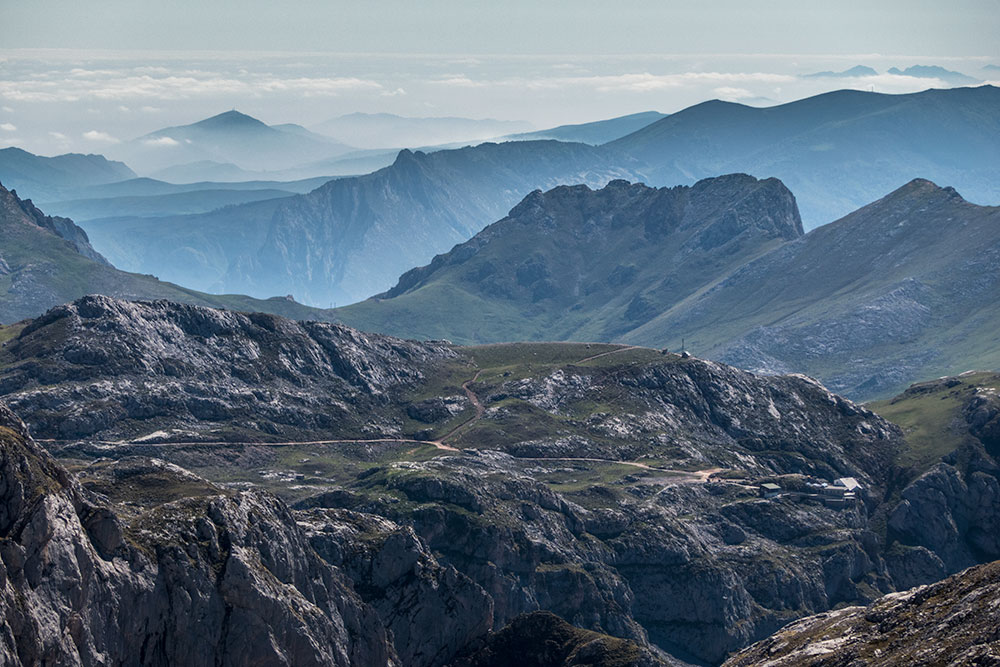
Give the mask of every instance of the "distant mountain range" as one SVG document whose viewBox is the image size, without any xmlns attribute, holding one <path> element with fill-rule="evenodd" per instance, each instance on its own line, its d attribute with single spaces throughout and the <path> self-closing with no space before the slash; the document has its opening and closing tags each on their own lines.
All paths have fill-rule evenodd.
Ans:
<svg viewBox="0 0 1000 667">
<path fill-rule="evenodd" d="M 301 302 L 322 305 L 351 303 L 389 288 L 402 272 L 473 236 L 486 221 L 498 219 L 532 189 L 552 187 L 561 183 L 585 183 L 599 187 L 616 178 L 642 178 L 633 159 L 609 149 L 554 141 L 495 144 L 431 153 L 401 151 L 393 165 L 368 175 L 334 180 L 306 195 L 243 205 L 194 216 L 152 219 L 118 218 L 87 222 L 86 227 L 95 243 L 117 267 L 148 272 L 206 291 L 240 292 L 263 296 L 293 294 Z"/>
<path fill-rule="evenodd" d="M 803 235 L 793 197 L 780 182 L 737 175 L 704 180 L 689 188 L 656 189 L 616 181 L 600 191 L 568 186 L 529 195 L 510 215 L 426 266 L 404 274 L 395 288 L 367 301 L 337 310 L 340 319 L 353 326 L 408 337 L 445 338 L 461 343 L 518 340 L 607 340 L 678 349 L 684 338 L 693 353 L 761 372 L 809 372 L 839 391 L 861 398 L 885 395 L 925 376 L 1000 366 L 1000 254 L 1000 207 L 981 207 L 966 202 L 953 190 L 919 179 L 841 220 Z"/>
<path fill-rule="evenodd" d="M 261 297 L 288 294 L 321 306 L 349 303 L 389 289 L 401 273 L 466 240 L 506 212 L 532 189 L 579 183 L 600 186 L 614 178 L 672 186 L 732 172 L 779 177 L 795 193 L 806 230 L 849 213 L 918 176 L 954 185 L 974 203 L 1000 203 L 1000 89 L 987 86 L 899 95 L 841 91 L 766 109 L 715 101 L 699 105 L 646 124 L 656 112 L 543 131 L 593 142 L 644 124 L 639 130 L 598 147 L 555 141 L 510 142 L 458 149 L 396 153 L 383 150 L 354 151 L 278 172 L 284 179 L 299 173 L 326 174 L 353 165 L 360 171 L 391 160 L 391 165 L 366 176 L 347 178 L 307 196 L 328 178 L 283 182 L 255 177 L 261 172 L 239 171 L 245 183 L 196 182 L 180 190 L 168 184 L 147 190 L 155 181 L 134 179 L 129 168 L 92 155 L 81 163 L 79 176 L 35 168 L 50 159 L 15 151 L 2 152 L 14 166 L 8 170 L 46 210 L 73 217 L 89 232 L 94 245 L 118 267 L 160 276 L 202 291 L 250 293 Z M 233 111 L 181 129 L 222 136 L 233 126 L 237 137 L 278 136 L 282 143 L 319 140 L 302 126 L 271 127 Z M 90 184 L 117 177 L 128 179 L 115 186 Z M 225 169 L 232 163 L 217 163 L 208 170 Z M 67 188 L 66 181 L 86 184 Z"/>
<path fill-rule="evenodd" d="M 448 143 L 480 141 L 533 129 L 529 123 L 521 121 L 506 121 L 491 119 L 474 119 L 458 117 L 406 117 L 388 113 L 352 113 L 331 119 L 314 126 L 315 131 L 350 145 L 367 149 L 384 149 L 417 148 Z"/>
<path fill-rule="evenodd" d="M 77 192 L 82 188 L 135 178 L 136 174 L 124 163 L 107 160 L 103 155 L 66 154 L 53 157 L 38 156 L 16 147 L 0 149 L 0 180 L 7 188 L 20 190 L 23 196 L 45 199 L 59 198 L 70 192 Z"/>
<path fill-rule="evenodd" d="M 962 73 L 934 65 L 914 65 L 902 70 L 896 67 L 892 67 L 887 70 L 888 74 L 921 78 L 932 78 L 937 79 L 951 86 L 965 86 L 979 84 L 982 80 Z M 843 71 L 825 71 L 802 75 L 806 78 L 846 78 L 872 76 L 877 76 L 878 72 L 874 68 L 858 65 Z"/>
<path fill-rule="evenodd" d="M 245 177 L 245 171 L 276 171 L 350 152 L 353 148 L 295 125 L 270 126 L 248 115 L 232 110 L 192 124 L 161 129 L 130 141 L 114 149 L 114 154 L 145 174 L 160 170 L 161 174 L 177 180 L 231 180 Z M 224 169 L 230 170 L 229 177 L 219 178 Z"/>
<path fill-rule="evenodd" d="M 916 65 L 908 67 L 904 70 L 894 67 L 886 71 L 890 74 L 909 76 L 921 78 L 933 78 L 938 79 L 950 85 L 957 86 L 974 85 L 982 82 L 981 80 L 956 71 L 946 69 L 939 66 Z"/>
<path fill-rule="evenodd" d="M 543 130 L 510 135 L 503 139 L 508 140 L 527 140 L 550 139 L 598 145 L 609 142 L 632 133 L 656 121 L 666 117 L 666 114 L 654 111 L 647 111 L 604 120 L 578 124 L 563 125 Z"/>
<path fill-rule="evenodd" d="M 840 71 L 824 71 L 803 75 L 808 78 L 824 78 L 874 76 L 879 73 L 873 68 L 861 65 L 857 65 L 846 70 Z"/>
<path fill-rule="evenodd" d="M 143 217 L 157 217 L 210 212 L 222 207 L 306 193 L 331 180 L 327 176 L 297 181 L 204 182 L 185 184 L 174 184 L 148 178 L 138 178 L 86 188 L 78 188 L 69 192 L 70 199 L 39 202 L 39 206 L 49 213 L 68 217 L 78 221 L 128 216 Z"/>
<path fill-rule="evenodd" d="M 680 111 L 607 145 L 643 161 L 650 184 L 663 185 L 687 184 L 724 173 L 743 172 L 759 177 L 777 176 L 796 194 L 806 230 L 836 219 L 917 177 L 954 185 L 975 203 L 1000 203 L 1000 88 L 985 86 L 892 95 L 846 90 L 833 92 L 774 107 L 759 108 L 719 101 L 706 102 Z"/>
<path fill-rule="evenodd" d="M 201 293 L 159 280 L 152 276 L 127 273 L 116 269 L 91 247 L 87 235 L 69 219 L 47 216 L 29 202 L 22 200 L 0 185 L 0 323 L 7 324 L 38 315 L 49 308 L 91 293 L 99 293 L 129 299 L 168 299 L 179 302 L 251 311 L 262 311 L 309 319 L 324 319 L 325 314 L 284 299 L 258 300 L 236 295 L 218 296 Z"/>
</svg>

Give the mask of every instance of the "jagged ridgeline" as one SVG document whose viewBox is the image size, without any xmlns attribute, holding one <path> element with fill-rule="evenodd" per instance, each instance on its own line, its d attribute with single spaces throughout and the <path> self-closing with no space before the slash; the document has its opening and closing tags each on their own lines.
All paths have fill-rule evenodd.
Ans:
<svg viewBox="0 0 1000 667">
<path fill-rule="evenodd" d="M 20 621 L 8 621 L 8 655 L 103 655 L 107 660 L 239 664 L 252 654 L 292 657 L 299 664 L 409 664 L 497 664 L 516 641 L 532 656 L 599 656 L 591 664 L 653 664 L 670 656 L 713 664 L 795 619 L 846 604 L 869 604 L 886 592 L 934 580 L 981 560 L 1000 557 L 1000 547 L 982 530 L 949 531 L 926 518 L 943 483 L 949 484 L 955 526 L 990 526 L 998 521 L 995 504 L 975 502 L 997 484 L 991 430 L 998 417 L 984 378 L 976 376 L 940 390 L 960 392 L 945 404 L 968 425 L 949 464 L 913 447 L 898 427 L 801 376 L 760 377 L 719 364 L 647 348 L 580 344 L 508 344 L 471 347 L 404 341 L 338 326 L 174 304 L 87 297 L 2 333 L 0 390 L 44 444 L 71 469 L 62 469 L 25 438 L 25 428 L 7 414 L 4 459 L 13 465 L 6 506 L 6 598 Z M 58 573 L 35 579 L 42 553 L 62 553 Z M 590 635 L 543 617 L 525 621 L 520 614 L 547 609 Z M 928 393 L 919 391 L 894 403 L 898 414 Z M 106 621 L 111 598 L 130 613 Z"/>
</svg>

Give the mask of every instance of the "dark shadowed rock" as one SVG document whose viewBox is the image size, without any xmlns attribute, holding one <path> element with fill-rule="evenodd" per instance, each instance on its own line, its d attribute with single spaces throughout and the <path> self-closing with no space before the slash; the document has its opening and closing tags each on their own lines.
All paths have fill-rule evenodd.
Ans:
<svg viewBox="0 0 1000 667">
<path fill-rule="evenodd" d="M 725 662 L 725 667 L 747 667 L 765 664 L 780 667 L 807 665 L 818 667 L 853 666 L 875 667 L 905 665 L 1000 665 L 1000 607 L 996 603 L 1000 590 L 1000 561 L 972 568 L 938 583 L 888 595 L 867 607 L 848 607 L 797 621 L 768 638 L 742 651 Z"/>
</svg>

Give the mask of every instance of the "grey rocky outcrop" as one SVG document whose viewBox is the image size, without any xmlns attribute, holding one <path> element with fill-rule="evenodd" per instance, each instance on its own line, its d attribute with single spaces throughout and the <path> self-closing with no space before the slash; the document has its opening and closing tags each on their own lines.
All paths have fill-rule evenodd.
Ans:
<svg viewBox="0 0 1000 667">
<path fill-rule="evenodd" d="M 725 662 L 724 667 L 749 667 L 764 664 L 775 667 L 806 665 L 817 667 L 893 667 L 900 665 L 1000 665 L 1000 606 L 995 602 L 1000 594 L 1000 561 L 971 568 L 938 583 L 887 595 L 867 607 L 848 607 L 799 620 L 764 640 L 742 651 Z"/>
<path fill-rule="evenodd" d="M 261 313 L 245 314 L 165 302 L 128 302 L 101 296 L 89 296 L 56 308 L 35 320 L 5 347 L 5 355 L 25 361 L 8 370 L 0 381 L 0 391 L 40 437 L 68 438 L 148 435 L 162 427 L 194 437 L 261 439 L 283 435 L 286 439 L 329 431 L 394 435 L 399 425 L 379 418 L 372 408 L 387 403 L 388 394 L 419 381 L 427 363 L 455 355 L 442 345 L 401 341 L 330 324 L 295 321 Z M 222 432 L 209 436 L 197 433 L 213 430 Z"/>
<path fill-rule="evenodd" d="M 309 537 L 310 544 L 323 559 L 342 570 L 352 580 L 356 593 L 376 610 L 392 637 L 401 665 L 433 667 L 447 663 L 457 652 L 485 635 L 493 625 L 493 601 L 481 587 L 451 566 L 441 566 L 412 529 L 380 517 L 342 510 L 313 509 L 299 513 L 297 518 Z"/>
<path fill-rule="evenodd" d="M 346 507 L 389 517 L 412 528 L 445 565 L 453 566 L 488 592 L 494 604 L 494 630 L 498 631 L 521 614 L 541 609 L 551 611 L 579 627 L 656 646 L 703 661 L 719 663 L 727 654 L 771 633 L 794 618 L 842 604 L 867 602 L 880 592 L 892 591 L 876 536 L 869 528 L 865 509 L 833 510 L 788 500 L 766 501 L 739 483 L 641 485 L 626 493 L 614 486 L 595 486 L 584 508 L 518 471 L 516 459 L 496 452 L 469 452 L 461 456 L 440 457 L 426 463 L 402 463 L 365 473 L 345 489 L 304 500 L 302 506 Z"/>
<path fill-rule="evenodd" d="M 317 556 L 287 508 L 278 500 L 255 492 L 228 494 L 164 503 L 127 525 L 99 497 L 86 491 L 25 436 L 24 426 L 5 408 L 0 408 L 0 518 L 0 653 L 4 664 L 295 665 L 391 665 L 396 659 L 376 612 L 359 600 L 342 574 Z"/>
</svg>

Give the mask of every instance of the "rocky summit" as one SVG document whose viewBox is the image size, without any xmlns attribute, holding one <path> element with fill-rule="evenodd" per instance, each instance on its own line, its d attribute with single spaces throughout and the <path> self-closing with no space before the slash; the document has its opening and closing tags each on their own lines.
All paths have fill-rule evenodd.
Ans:
<svg viewBox="0 0 1000 667">
<path fill-rule="evenodd" d="M 10 405 L 29 418 L 37 434 L 66 439 L 98 435 L 135 437 L 160 431 L 202 438 L 208 424 L 216 425 L 215 439 L 236 439 L 250 432 L 293 439 L 303 433 L 394 435 L 394 426 L 379 421 L 375 405 L 388 403 L 386 394 L 422 378 L 421 366 L 455 354 L 443 345 L 410 343 L 329 324 L 293 321 L 266 314 L 244 314 L 165 302 L 128 302 L 94 295 L 54 309 L 21 329 L 18 336 L 3 346 L 10 365 L 4 364 L 2 384 Z"/>
<path fill-rule="evenodd" d="M 520 340 L 613 340 L 703 290 L 747 260 L 782 242 L 802 236 L 802 229 L 794 197 L 780 181 L 737 174 L 703 180 L 691 187 L 655 188 L 618 180 L 597 191 L 584 185 L 560 187 L 528 195 L 506 217 L 424 266 L 405 273 L 393 289 L 363 302 L 338 310 L 338 315 L 349 324 L 396 335 L 438 337 L 468 343 Z"/>
</svg>

